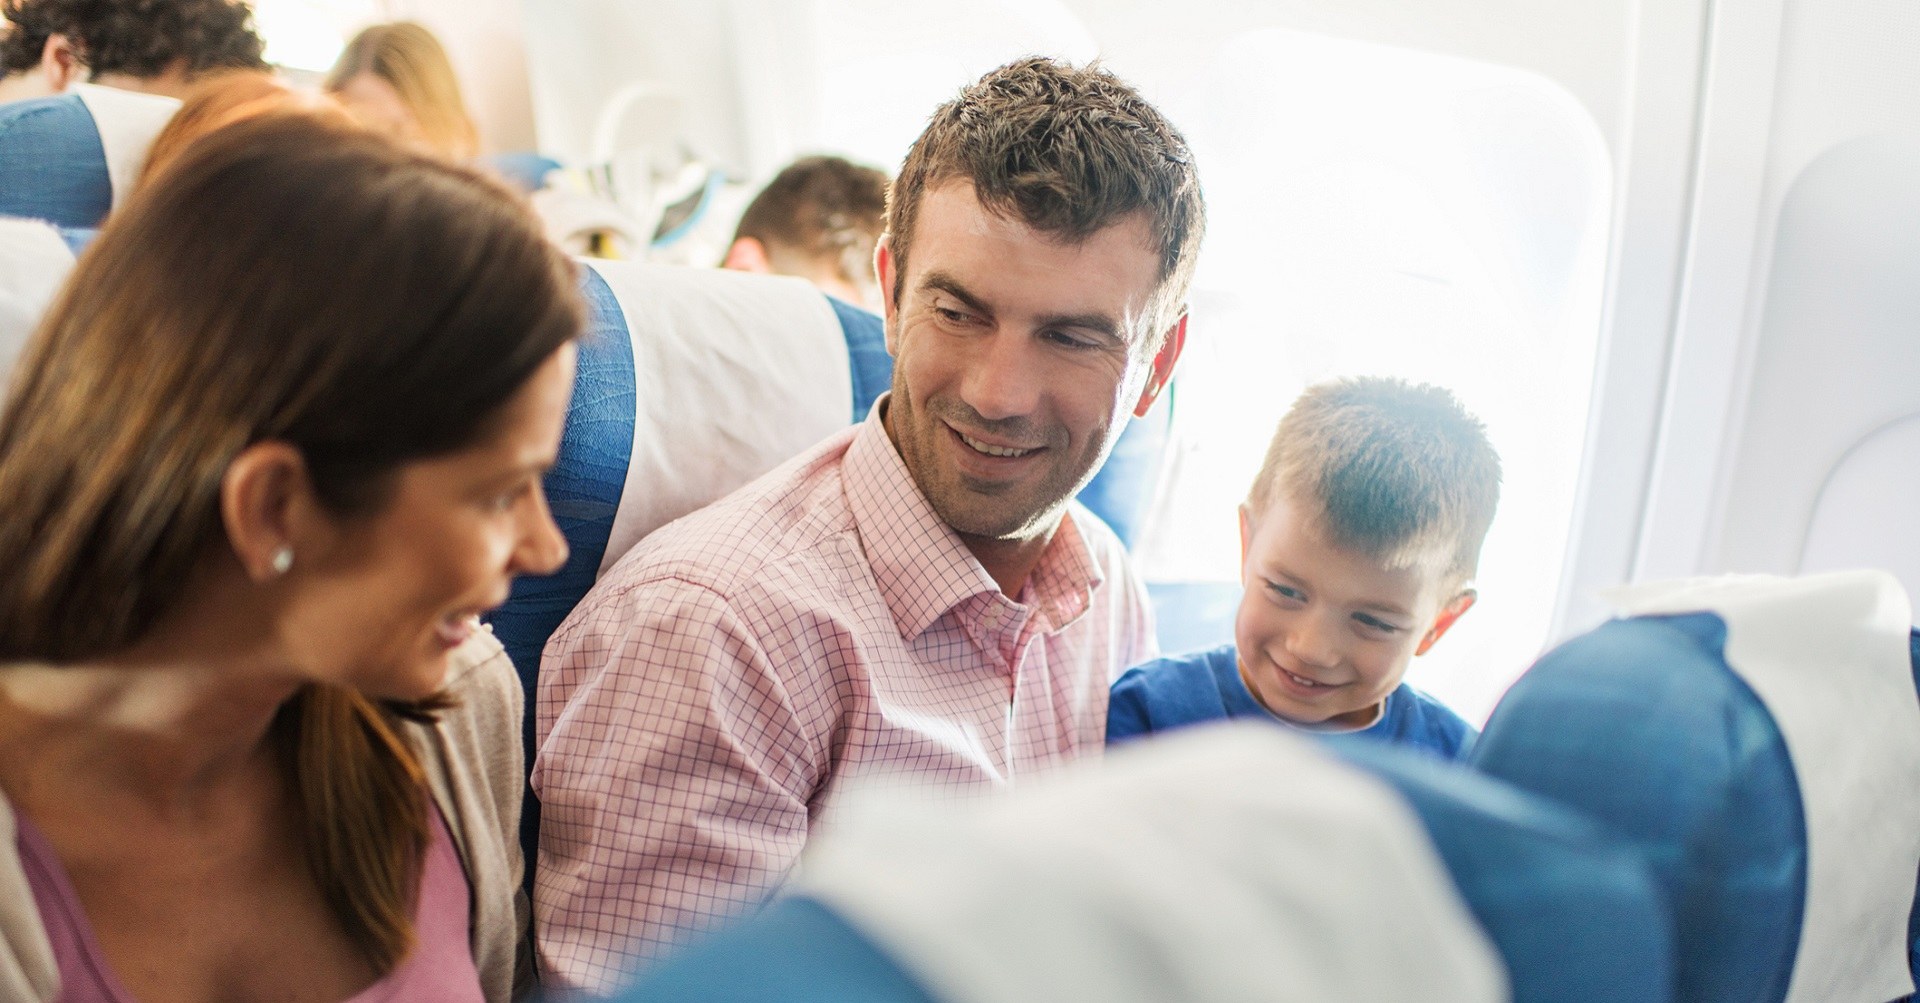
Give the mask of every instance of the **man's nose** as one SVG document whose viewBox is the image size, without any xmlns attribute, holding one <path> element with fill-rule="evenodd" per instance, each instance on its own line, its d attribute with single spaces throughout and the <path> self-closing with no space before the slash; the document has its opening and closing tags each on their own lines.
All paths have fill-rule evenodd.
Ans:
<svg viewBox="0 0 1920 1003">
<path fill-rule="evenodd" d="M 1035 412 L 1045 377 L 1040 356 L 1032 339 L 1022 334 L 1001 329 L 987 336 L 969 361 L 969 369 L 962 383 L 962 399 L 982 418 L 989 421 L 1029 416 Z"/>
</svg>

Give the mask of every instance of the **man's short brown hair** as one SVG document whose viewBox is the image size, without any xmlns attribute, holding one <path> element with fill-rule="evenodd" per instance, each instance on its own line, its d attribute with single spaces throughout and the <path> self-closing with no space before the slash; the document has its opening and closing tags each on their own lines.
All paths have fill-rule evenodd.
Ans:
<svg viewBox="0 0 1920 1003">
<path fill-rule="evenodd" d="M 1497 504 L 1501 477 L 1500 461 L 1481 424 L 1445 388 L 1388 378 L 1368 377 L 1333 381 L 1312 386 L 1297 399 L 1278 426 L 1247 502 L 1251 519 L 1257 522 L 1279 496 L 1302 508 L 1334 545 L 1369 556 L 1395 569 L 1437 559 L 1440 570 L 1463 583 L 1476 573 L 1479 553 Z"/>
<path fill-rule="evenodd" d="M 214 69 L 267 69 L 263 41 L 254 30 L 251 7 L 239 0 L 0 0 L 0 15 L 12 25 L 0 39 L 0 71 L 10 74 L 37 67 L 48 38 L 56 33 L 70 38 L 91 75 L 118 73 L 144 79 L 161 76 L 178 63 L 190 78 Z"/>
<path fill-rule="evenodd" d="M 735 239 L 749 237 L 759 241 L 773 258 L 787 252 L 823 267 L 847 284 L 869 291 L 873 286 L 873 250 L 885 225 L 887 177 L 883 172 L 834 156 L 810 156 L 799 159 L 778 173 L 748 206 L 736 230 Z"/>
<path fill-rule="evenodd" d="M 993 70 L 938 109 L 910 150 L 888 197 L 889 246 L 897 267 L 893 297 L 899 297 L 919 205 L 926 191 L 952 180 L 970 181 L 982 205 L 1057 238 L 1077 243 L 1133 214 L 1144 213 L 1160 263 L 1160 283 L 1150 315 L 1161 334 L 1184 302 L 1205 227 L 1204 203 L 1191 151 L 1181 134 L 1133 88 L 1098 65 L 1078 68 L 1042 57 L 1028 57 Z"/>
</svg>

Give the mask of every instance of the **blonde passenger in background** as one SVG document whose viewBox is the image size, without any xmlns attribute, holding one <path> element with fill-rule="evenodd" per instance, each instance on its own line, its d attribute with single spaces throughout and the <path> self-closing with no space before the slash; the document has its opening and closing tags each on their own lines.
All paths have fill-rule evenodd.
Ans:
<svg viewBox="0 0 1920 1003">
<path fill-rule="evenodd" d="M 781 171 L 747 206 L 722 265 L 728 269 L 802 277 L 842 301 L 876 312 L 881 309 L 874 266 L 874 249 L 884 228 L 888 177 L 881 171 L 832 156 L 812 156 L 799 159 Z"/>
<path fill-rule="evenodd" d="M 0 424 L 0 718 L 0 1000 L 45 1003 L 390 999 L 439 1003 L 501 1002 L 530 987 L 519 849 L 521 695 L 511 664 L 474 617 L 504 600 L 515 574 L 552 572 L 567 554 L 540 487 L 558 445 L 583 318 L 571 268 L 516 200 L 476 172 L 312 116 L 278 114 L 232 126 L 204 139 L 117 212 L 85 255 L 30 345 Z"/>
<path fill-rule="evenodd" d="M 324 90 L 338 100 L 357 120 L 373 130 L 410 145 L 461 161 L 472 159 L 479 150 L 478 132 L 466 108 L 453 67 L 442 45 L 426 27 L 412 22 L 395 22 L 368 27 L 351 40 L 325 79 Z"/>
</svg>

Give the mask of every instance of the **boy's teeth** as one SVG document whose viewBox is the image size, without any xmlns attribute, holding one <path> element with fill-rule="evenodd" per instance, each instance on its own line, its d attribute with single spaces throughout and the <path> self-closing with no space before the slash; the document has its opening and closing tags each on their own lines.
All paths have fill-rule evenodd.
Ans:
<svg viewBox="0 0 1920 1003">
<path fill-rule="evenodd" d="M 958 433 L 965 443 L 975 450 L 989 455 L 1001 457 L 1017 457 L 1034 451 L 1029 449 L 1015 449 L 992 446 L 961 433 Z"/>
</svg>

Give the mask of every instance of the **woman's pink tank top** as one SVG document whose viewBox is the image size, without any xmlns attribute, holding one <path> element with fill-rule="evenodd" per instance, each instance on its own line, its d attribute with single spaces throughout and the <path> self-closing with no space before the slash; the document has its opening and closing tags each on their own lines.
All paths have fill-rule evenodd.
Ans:
<svg viewBox="0 0 1920 1003">
<path fill-rule="evenodd" d="M 415 911 L 416 947 L 400 966 L 345 1003 L 412 1003 L 481 1003 L 484 999 L 470 947 L 470 888 L 450 833 L 436 805 L 432 813 L 432 829 L 422 871 L 420 894 Z M 62 1003 L 138 1003 L 109 969 L 66 873 L 44 836 L 24 816 L 16 816 L 18 849 L 35 902 L 50 939 L 60 975 Z"/>
</svg>

